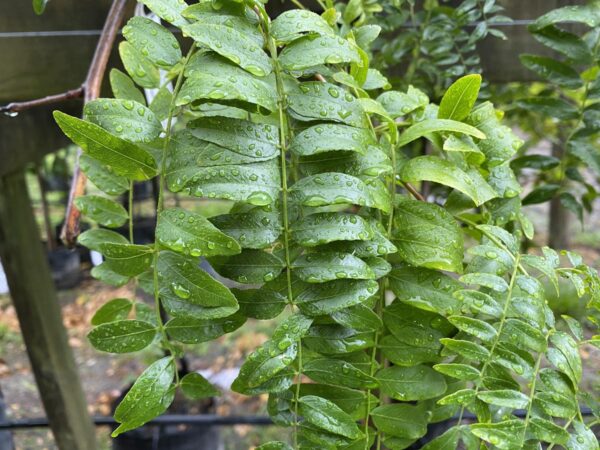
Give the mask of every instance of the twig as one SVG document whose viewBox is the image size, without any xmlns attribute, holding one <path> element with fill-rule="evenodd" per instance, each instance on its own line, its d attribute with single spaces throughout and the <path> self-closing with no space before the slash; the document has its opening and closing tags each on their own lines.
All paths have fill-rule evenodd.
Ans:
<svg viewBox="0 0 600 450">
<path fill-rule="evenodd" d="M 84 85 L 84 104 L 99 97 L 102 82 L 108 61 L 115 39 L 124 16 L 127 0 L 113 0 L 101 35 L 98 42 Z M 67 206 L 65 222 L 61 232 L 61 238 L 67 246 L 73 246 L 79 233 L 79 225 L 80 213 L 74 204 L 74 199 L 84 194 L 87 178 L 80 168 L 79 161 L 81 150 L 79 148 L 76 162 Z"/>
<path fill-rule="evenodd" d="M 322 82 L 326 82 L 326 79 L 321 74 L 317 73 L 316 75 L 315 73 L 315 77 L 318 81 Z"/>
<path fill-rule="evenodd" d="M 414 186 L 407 182 L 402 182 L 403 185 L 410 194 L 416 199 L 420 201 L 426 202 L 426 199 L 418 192 Z"/>
<path fill-rule="evenodd" d="M 60 103 L 68 100 L 82 97 L 84 93 L 84 88 L 82 85 L 81 87 L 70 90 L 63 93 L 52 95 L 37 99 L 21 102 L 14 102 L 0 107 L 0 113 L 18 113 L 32 108 L 56 103 Z"/>
</svg>

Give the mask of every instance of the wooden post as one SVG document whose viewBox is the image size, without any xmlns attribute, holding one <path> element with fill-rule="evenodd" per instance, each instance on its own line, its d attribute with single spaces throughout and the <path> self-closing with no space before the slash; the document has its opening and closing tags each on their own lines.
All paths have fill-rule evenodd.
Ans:
<svg viewBox="0 0 600 450">
<path fill-rule="evenodd" d="M 6 275 L 11 295 L 17 314 L 33 371 L 44 407 L 58 448 L 62 450 L 92 450 L 96 448 L 95 431 L 88 412 L 85 398 L 80 382 L 75 362 L 62 321 L 60 306 L 58 302 L 32 210 L 23 171 L 0 176 L 0 256 Z"/>
</svg>

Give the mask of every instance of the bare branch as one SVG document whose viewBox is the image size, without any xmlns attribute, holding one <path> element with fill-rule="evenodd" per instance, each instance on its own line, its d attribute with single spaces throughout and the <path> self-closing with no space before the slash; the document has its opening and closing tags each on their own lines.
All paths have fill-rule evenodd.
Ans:
<svg viewBox="0 0 600 450">
<path fill-rule="evenodd" d="M 108 61 L 115 39 L 124 16 L 127 0 L 114 0 L 108 13 L 106 21 L 92 60 L 84 85 L 85 94 L 84 99 L 85 103 L 98 98 L 102 82 Z M 80 168 L 79 161 L 81 150 L 79 150 L 74 170 L 66 213 L 65 223 L 61 232 L 61 238 L 67 246 L 74 246 L 79 232 L 80 211 L 74 206 L 74 199 L 84 194 L 87 178 Z"/>
<path fill-rule="evenodd" d="M 410 194 L 417 200 L 425 202 L 426 200 L 417 190 L 414 186 L 407 182 L 402 182 L 403 185 Z"/>
<path fill-rule="evenodd" d="M 64 102 L 64 101 L 82 97 L 84 93 L 84 88 L 82 85 L 81 87 L 67 91 L 63 93 L 52 95 L 37 99 L 21 102 L 14 102 L 0 108 L 0 113 L 18 113 L 33 108 L 46 105 Z"/>
</svg>

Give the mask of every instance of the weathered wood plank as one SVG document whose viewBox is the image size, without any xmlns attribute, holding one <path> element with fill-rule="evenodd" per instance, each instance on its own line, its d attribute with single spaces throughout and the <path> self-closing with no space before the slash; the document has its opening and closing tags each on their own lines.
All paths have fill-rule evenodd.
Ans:
<svg viewBox="0 0 600 450">
<path fill-rule="evenodd" d="M 95 432 L 87 410 L 86 400 L 81 386 L 74 358 L 68 343 L 67 335 L 62 322 L 61 311 L 54 289 L 48 265 L 40 243 L 38 230 L 30 205 L 30 201 L 23 172 L 0 177 L 0 257 L 6 274 L 11 295 L 17 314 L 31 364 L 43 404 L 58 447 L 62 450 L 92 450 L 96 448 Z"/>
<path fill-rule="evenodd" d="M 81 116 L 82 101 L 73 100 L 63 104 L 37 108 L 22 112 L 16 117 L 10 117 L 0 114 L 0 176 L 23 170 L 29 164 L 40 161 L 45 155 L 64 147 L 70 143 L 55 123 L 51 113 L 55 109 L 59 109 L 76 116 Z"/>
</svg>

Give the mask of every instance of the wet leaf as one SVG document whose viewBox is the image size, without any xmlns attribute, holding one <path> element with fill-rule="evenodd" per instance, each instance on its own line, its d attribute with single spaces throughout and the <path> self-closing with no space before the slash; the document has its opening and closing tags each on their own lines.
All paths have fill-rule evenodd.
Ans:
<svg viewBox="0 0 600 450">
<path fill-rule="evenodd" d="M 444 377 L 429 367 L 424 365 L 419 365 L 410 367 L 401 367 L 397 366 L 385 368 L 377 372 L 375 376 L 379 383 L 382 392 L 394 399 L 402 401 L 407 401 L 424 400 L 437 397 L 444 394 L 447 386 Z"/>
<path fill-rule="evenodd" d="M 160 74 L 158 69 L 151 61 L 132 45 L 126 41 L 122 41 L 119 46 L 119 53 L 124 66 L 127 72 L 137 85 L 147 89 L 160 88 Z"/>
<path fill-rule="evenodd" d="M 328 34 L 311 35 L 297 39 L 288 45 L 282 50 L 278 59 L 283 68 L 290 71 L 299 71 L 324 64 L 341 64 L 356 63 L 362 66 L 362 60 L 355 45 L 346 39 Z"/>
<path fill-rule="evenodd" d="M 477 99 L 482 79 L 480 74 L 471 74 L 460 78 L 451 85 L 446 91 L 440 103 L 438 114 L 438 118 L 443 119 L 450 119 L 460 121 L 466 118 L 469 114 Z"/>
<path fill-rule="evenodd" d="M 307 395 L 298 399 L 299 411 L 306 421 L 318 427 L 326 430 L 332 433 L 341 435 L 353 439 L 359 438 L 362 434 L 357 425 L 351 417 L 331 401 L 312 395 Z"/>
<path fill-rule="evenodd" d="M 123 320 L 127 318 L 133 306 L 133 302 L 131 300 L 124 298 L 116 298 L 111 300 L 110 300 L 97 310 L 91 320 L 92 325 L 96 326 L 111 322 Z"/>
<path fill-rule="evenodd" d="M 292 267 L 295 275 L 304 281 L 311 283 L 321 283 L 338 279 L 375 279 L 375 275 L 367 263 L 357 257 L 347 253 L 329 253 L 319 252 L 305 254 L 299 257 L 293 262 Z"/>
<path fill-rule="evenodd" d="M 150 19 L 137 16 L 130 19 L 123 29 L 123 35 L 128 42 L 153 63 L 162 68 L 169 69 L 180 61 L 182 57 L 182 53 L 178 41 L 172 33 L 160 24 Z"/>
<path fill-rule="evenodd" d="M 239 253 L 241 249 L 239 245 L 235 240 L 223 233 L 213 225 L 203 216 L 186 210 L 182 208 L 171 208 L 162 211 L 159 215 L 156 230 L 156 238 L 162 246 L 179 253 L 196 257 L 200 256 L 231 255 Z"/>
<path fill-rule="evenodd" d="M 378 430 L 392 436 L 411 439 L 416 439 L 426 434 L 427 426 L 427 422 L 426 413 L 415 406 L 404 404 L 388 404 L 379 406 L 372 411 L 372 416 L 374 423 Z"/>
<path fill-rule="evenodd" d="M 157 331 L 155 326 L 149 323 L 137 320 L 118 320 L 104 323 L 92 329 L 87 337 L 92 345 L 98 350 L 113 353 L 128 353 L 138 351 L 143 349 L 152 343 L 156 335 Z"/>
</svg>

